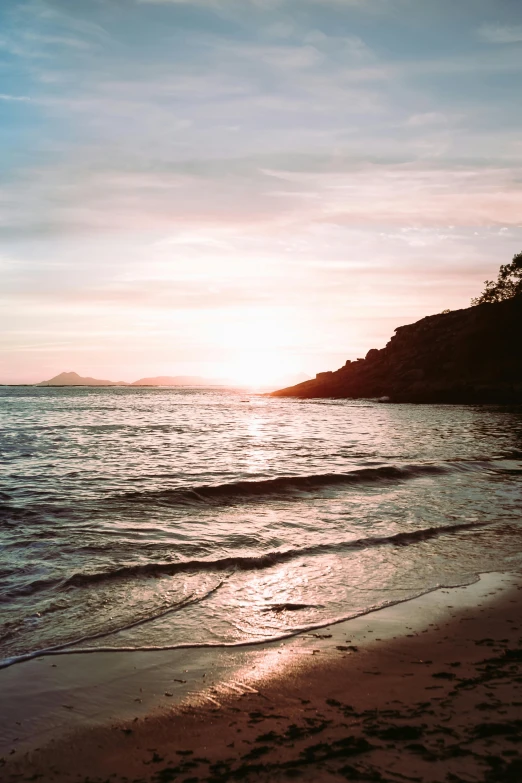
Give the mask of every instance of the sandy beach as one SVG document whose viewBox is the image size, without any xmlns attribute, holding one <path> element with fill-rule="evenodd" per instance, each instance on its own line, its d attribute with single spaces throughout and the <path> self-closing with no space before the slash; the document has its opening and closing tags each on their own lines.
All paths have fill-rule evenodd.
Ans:
<svg viewBox="0 0 522 783">
<path fill-rule="evenodd" d="M 478 781 L 518 783 L 522 778 L 522 761 L 519 754 L 522 731 L 522 696 L 520 596 L 522 577 L 517 574 L 486 574 L 474 585 L 436 591 L 411 601 L 276 644 L 210 654 L 198 650 L 174 654 L 160 666 L 163 678 L 170 678 L 171 690 L 158 691 L 166 685 L 155 669 L 140 668 L 132 655 L 120 656 L 133 670 L 110 681 L 120 683 L 112 693 L 101 655 L 36 660 L 1 672 L 0 683 L 20 712 L 2 717 L 2 780 L 121 781 L 275 781 L 296 778 L 313 781 Z M 62 678 L 58 697 L 63 714 L 81 716 L 53 721 L 52 695 L 33 702 L 32 719 L 40 711 L 40 724 L 52 722 L 52 737 L 31 730 L 31 684 L 48 676 Z M 92 721 L 81 709 L 94 689 L 89 686 L 89 665 L 112 697 Z M 68 666 L 75 671 L 78 687 L 83 679 L 85 688 L 67 692 Z M 134 718 L 108 719 L 129 714 L 129 708 L 114 699 L 130 703 L 134 686 Z M 38 749 L 29 747 L 36 737 L 42 744 Z M 25 738 L 23 712 L 29 722 Z M 18 688 L 18 699 L 13 701 L 14 685 Z M 77 664 L 84 657 L 87 668 Z"/>
</svg>

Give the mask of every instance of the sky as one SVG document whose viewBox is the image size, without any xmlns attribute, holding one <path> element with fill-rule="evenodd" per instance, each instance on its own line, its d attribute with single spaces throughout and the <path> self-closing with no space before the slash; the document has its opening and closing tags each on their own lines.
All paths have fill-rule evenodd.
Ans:
<svg viewBox="0 0 522 783">
<path fill-rule="evenodd" d="M 384 346 L 398 326 L 446 309 L 463 308 L 522 246 L 522 2 L 516 0 L 210 0 L 2 0 L 0 7 L 0 383 L 37 382 L 65 371 L 129 382 L 143 376 L 189 374 L 268 384 L 291 373 L 327 371 Z"/>
</svg>

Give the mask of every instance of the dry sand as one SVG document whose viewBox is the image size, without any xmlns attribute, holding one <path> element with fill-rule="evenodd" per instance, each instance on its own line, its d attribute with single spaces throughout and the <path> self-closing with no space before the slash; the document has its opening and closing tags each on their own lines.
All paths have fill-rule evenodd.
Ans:
<svg viewBox="0 0 522 783">
<path fill-rule="evenodd" d="M 453 783 L 477 781 L 521 783 L 522 691 L 522 619 L 520 612 L 522 577 L 516 574 L 489 574 L 470 587 L 438 591 L 410 602 L 281 643 L 240 652 L 225 651 L 229 666 L 213 670 L 210 657 L 191 669 L 167 670 L 173 686 L 149 715 L 107 725 L 76 727 L 72 733 L 56 737 L 42 748 L 26 752 L 14 742 L 0 763 L 2 781 L 141 781 L 193 783 L 235 781 L 284 781 L 295 778 L 307 781 L 413 781 Z M 179 705 L 174 684 L 184 678 L 193 680 L 190 692 Z M 142 695 L 147 689 L 147 677 L 137 668 L 131 680 Z M 38 662 L 29 663 L 26 672 L 37 671 Z M 5 684 L 14 681 L 5 670 Z"/>
</svg>

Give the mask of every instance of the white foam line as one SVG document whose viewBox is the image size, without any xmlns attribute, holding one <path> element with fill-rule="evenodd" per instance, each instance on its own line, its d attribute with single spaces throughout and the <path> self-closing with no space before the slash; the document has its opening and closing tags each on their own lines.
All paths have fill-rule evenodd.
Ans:
<svg viewBox="0 0 522 783">
<path fill-rule="evenodd" d="M 110 647 L 106 646 L 78 648 L 71 649 L 72 642 L 53 648 L 49 648 L 11 657 L 0 661 L 0 669 L 6 668 L 12 665 L 41 657 L 60 655 L 136 652 L 148 652 L 169 651 L 191 649 L 215 649 L 242 648 L 274 643 L 295 637 L 306 632 L 323 628 L 373 613 L 382 609 L 408 602 L 441 589 L 450 589 L 468 586 L 481 580 L 479 575 L 475 575 L 474 579 L 462 583 L 447 585 L 440 584 L 403 599 L 384 602 L 383 604 L 375 605 L 356 613 L 328 620 L 315 625 L 303 627 L 272 637 L 246 641 L 214 643 L 209 642 L 197 643 L 185 643 L 169 645 L 130 647 Z"/>
<path fill-rule="evenodd" d="M 72 641 L 57 645 L 38 651 L 8 658 L 0 662 L 0 669 L 5 668 L 13 664 L 34 658 L 58 654 L 72 654 L 77 651 L 95 651 L 102 648 L 82 648 L 70 649 L 74 646 L 86 641 L 91 641 L 120 633 L 148 623 L 172 613 L 179 611 L 186 607 L 197 603 L 201 603 L 219 589 L 224 583 L 228 577 L 225 577 L 220 583 L 201 596 L 195 597 L 193 593 L 189 594 L 186 598 L 162 611 L 149 617 L 140 619 L 131 623 L 115 629 L 84 636 Z"/>
</svg>

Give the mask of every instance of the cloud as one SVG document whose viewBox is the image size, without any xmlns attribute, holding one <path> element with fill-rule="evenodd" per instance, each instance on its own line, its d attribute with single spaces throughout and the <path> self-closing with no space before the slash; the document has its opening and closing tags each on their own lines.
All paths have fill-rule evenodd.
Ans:
<svg viewBox="0 0 522 783">
<path fill-rule="evenodd" d="M 486 24 L 477 30 L 478 39 L 486 43 L 499 44 L 509 44 L 522 42 L 522 25 L 515 25 L 511 26 L 495 24 Z"/>
<path fill-rule="evenodd" d="M 310 45 L 300 46 L 261 46 L 249 45 L 244 47 L 236 46 L 233 51 L 234 56 L 265 63 L 279 70 L 285 71 L 287 69 L 302 69 L 309 68 L 319 63 L 322 58 L 320 53 L 316 47 Z"/>
<path fill-rule="evenodd" d="M 17 27 L 22 34 L 31 22 L 38 28 L 38 33 L 45 37 L 44 27 L 48 26 L 52 30 L 51 37 L 63 38 L 63 31 L 72 32 L 84 37 L 97 39 L 106 42 L 111 39 L 107 31 L 101 24 L 85 18 L 86 14 L 82 10 L 82 4 L 69 4 L 69 11 L 64 10 L 65 4 L 60 4 L 59 9 L 52 1 L 40 0 L 30 0 L 16 6 L 16 13 L 23 22 Z"/>
<path fill-rule="evenodd" d="M 448 118 L 443 112 L 426 112 L 418 114 L 410 116 L 406 122 L 406 125 L 413 127 L 417 127 L 437 125 L 446 125 L 448 122 Z"/>
<path fill-rule="evenodd" d="M 516 99 L 522 62 L 516 46 L 484 47 L 485 41 L 515 43 L 516 26 L 479 28 L 488 0 L 466 0 L 466 9 L 481 7 L 474 13 L 449 16 L 449 0 L 430 6 L 410 0 L 352 2 L 345 0 L 102 0 L 74 3 L 63 0 L 20 0 L 2 15 L 3 46 L 10 87 L 0 96 L 3 114 L 0 201 L 0 229 L 3 250 L 0 318 L 9 331 L 28 326 L 34 346 L 50 323 L 46 345 L 57 345 L 62 333 L 91 346 L 90 329 L 99 328 L 100 342 L 110 346 L 117 330 L 123 345 L 134 328 L 146 350 L 182 352 L 197 331 L 199 357 L 216 354 L 216 323 L 229 319 L 235 328 L 257 307 L 262 323 L 270 320 L 271 307 L 294 312 L 303 323 L 300 351 L 313 353 L 320 368 L 333 349 L 345 353 L 349 334 L 362 351 L 382 341 L 397 324 L 441 308 L 464 306 L 522 241 L 522 182 L 521 111 Z M 384 26 L 372 13 L 391 10 Z"/>
<path fill-rule="evenodd" d="M 249 6 L 255 9 L 269 11 L 277 8 L 285 4 L 286 0 L 134 0 L 139 5 L 189 5 L 193 6 L 195 5 L 228 12 L 240 10 L 245 6 Z"/>
<path fill-rule="evenodd" d="M 175 237 L 170 244 L 187 245 L 187 235 L 198 248 L 199 256 L 206 245 L 216 252 L 228 238 L 222 234 L 232 231 L 302 232 L 303 226 L 324 223 L 372 227 L 381 224 L 399 226 L 494 225 L 517 226 L 522 222 L 522 165 L 516 168 L 485 163 L 473 166 L 463 160 L 365 161 L 351 155 L 258 154 L 246 157 L 166 161 L 159 158 L 131 165 L 115 151 L 111 164 L 78 150 L 78 162 L 27 169 L 19 179 L 3 185 L 0 191 L 0 234 L 5 238 L 83 236 L 93 233 L 110 237 L 151 234 L 158 240 L 165 236 Z"/>
<path fill-rule="evenodd" d="M 283 172 L 274 172 L 280 178 L 284 178 L 296 187 L 300 186 L 308 193 L 315 192 L 315 203 L 308 207 L 307 219 L 345 225 L 373 225 L 377 224 L 421 226 L 470 225 L 486 226 L 496 224 L 520 226 L 522 211 L 522 168 L 518 173 L 503 169 L 491 169 L 481 170 L 424 166 L 418 163 L 407 165 L 366 165 L 347 173 L 330 173 L 314 174 Z"/>
<path fill-rule="evenodd" d="M 55 45 L 65 47 L 69 47 L 73 49 L 86 50 L 91 47 L 90 43 L 82 39 L 76 37 L 61 35 L 46 35 L 28 32 L 23 37 L 28 41 L 39 43 L 46 45 Z"/>
<path fill-rule="evenodd" d="M 295 6 L 294 0 L 135 0 L 136 4 L 151 5 L 196 5 L 229 11 L 233 9 L 237 10 L 245 6 L 249 6 L 259 10 L 272 11 L 287 6 L 291 7 Z M 383 8 L 390 6 L 391 0 L 303 0 L 299 0 L 299 4 L 311 7 L 330 7 L 344 9 L 352 7 L 360 7 L 372 13 Z"/>
<path fill-rule="evenodd" d="M 31 98 L 27 96 L 21 96 L 5 94 L 0 94 L 0 100 L 6 101 L 23 102 L 27 102 L 31 101 Z"/>
</svg>

